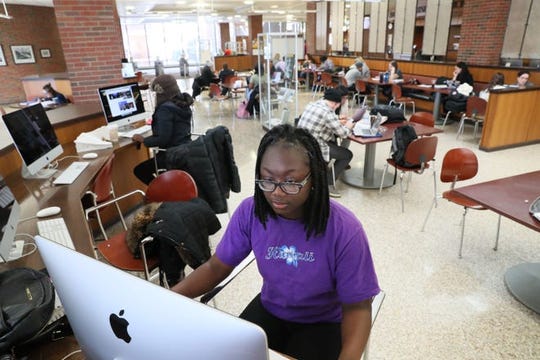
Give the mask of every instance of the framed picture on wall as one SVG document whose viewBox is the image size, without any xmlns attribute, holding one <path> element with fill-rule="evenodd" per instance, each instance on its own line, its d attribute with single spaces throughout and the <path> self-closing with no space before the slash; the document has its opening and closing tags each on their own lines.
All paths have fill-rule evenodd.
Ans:
<svg viewBox="0 0 540 360">
<path fill-rule="evenodd" d="M 32 46 L 30 45 L 14 45 L 10 47 L 12 48 L 11 49 L 15 65 L 16 64 L 20 64 L 35 63 L 35 59 Z"/>
<path fill-rule="evenodd" d="M 51 54 L 50 49 L 40 49 L 40 53 L 42 58 L 50 58 L 51 56 Z"/>
<path fill-rule="evenodd" d="M 6 66 L 7 64 L 6 60 L 4 55 L 2 46 L 0 44 L 0 66 Z"/>
</svg>

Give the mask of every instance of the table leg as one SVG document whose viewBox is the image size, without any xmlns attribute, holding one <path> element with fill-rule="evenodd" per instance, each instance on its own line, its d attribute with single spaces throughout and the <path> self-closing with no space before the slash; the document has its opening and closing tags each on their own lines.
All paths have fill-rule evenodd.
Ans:
<svg viewBox="0 0 540 360">
<path fill-rule="evenodd" d="M 440 113 L 441 93 L 437 91 L 438 92 L 435 92 L 434 104 L 433 111 L 433 117 L 436 123 L 439 119 Z"/>
<path fill-rule="evenodd" d="M 511 294 L 519 301 L 529 308 L 537 313 L 540 313 L 540 263 L 524 263 L 512 267 L 507 270 L 504 276 L 504 279 L 507 287 Z"/>
<path fill-rule="evenodd" d="M 378 84 L 374 84 L 375 88 L 375 90 L 374 88 L 375 94 L 373 104 L 375 106 L 379 105 L 378 104 L 379 90 L 379 86 Z"/>
<path fill-rule="evenodd" d="M 375 169 L 375 165 L 376 143 L 366 144 L 366 148 L 363 169 L 351 169 L 344 172 L 342 176 L 343 182 L 349 185 L 360 188 L 371 189 L 379 189 L 383 173 L 383 170 L 379 169 Z M 393 178 L 391 175 L 387 175 L 384 180 L 383 187 L 389 187 L 393 185 Z"/>
</svg>

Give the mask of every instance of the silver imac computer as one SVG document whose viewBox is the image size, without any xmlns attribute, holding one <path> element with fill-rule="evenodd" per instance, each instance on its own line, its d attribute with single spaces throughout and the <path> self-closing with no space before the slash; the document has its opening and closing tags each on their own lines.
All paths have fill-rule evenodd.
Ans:
<svg viewBox="0 0 540 360">
<path fill-rule="evenodd" d="M 120 131 L 126 131 L 131 124 L 139 121 L 148 119 L 152 114 L 145 112 L 144 103 L 140 91 L 138 83 L 134 82 L 104 87 L 98 89 L 98 94 L 105 117 L 108 124 L 117 124 Z"/>
<path fill-rule="evenodd" d="M 45 168 L 55 159 L 63 153 L 63 149 L 57 138 L 56 134 L 42 105 L 40 103 L 3 115 L 3 119 L 10 134 L 14 144 L 22 159 L 22 174 L 23 178 L 49 178 L 55 173 L 55 169 Z"/>
<path fill-rule="evenodd" d="M 13 247 L 16 230 L 20 214 L 20 208 L 18 203 L 15 199 L 9 188 L 0 176 L 0 254 L 0 262 L 6 262 L 19 257 L 20 255 L 12 251 Z"/>
</svg>

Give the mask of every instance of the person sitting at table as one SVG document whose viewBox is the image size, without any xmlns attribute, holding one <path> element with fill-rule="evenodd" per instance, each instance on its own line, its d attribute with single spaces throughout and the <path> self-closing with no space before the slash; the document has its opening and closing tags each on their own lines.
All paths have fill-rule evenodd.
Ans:
<svg viewBox="0 0 540 360">
<path fill-rule="evenodd" d="M 152 135 L 147 137 L 137 134 L 133 135 L 132 140 L 147 147 L 157 147 L 161 149 L 165 149 L 182 144 L 187 143 L 191 141 L 191 126 L 193 98 L 187 93 L 181 93 L 176 80 L 172 75 L 164 74 L 155 78 L 150 87 L 150 89 L 156 93 L 156 106 L 152 118 Z M 166 151 L 161 151 L 156 154 L 156 159 L 151 158 L 142 162 L 135 167 L 133 171 L 136 177 L 142 182 L 148 185 L 154 178 L 156 163 L 158 168 L 166 168 Z"/>
<path fill-rule="evenodd" d="M 517 73 L 517 80 L 515 85 L 519 88 L 522 89 L 529 87 L 534 86 L 529 80 L 530 76 L 530 72 L 527 70 L 522 70 Z"/>
<path fill-rule="evenodd" d="M 204 66 L 201 72 L 201 75 L 195 78 L 192 87 L 192 98 L 195 99 L 202 91 L 204 87 L 208 87 L 212 83 L 219 83 L 219 79 L 214 73 L 211 68 L 211 64 L 207 63 Z"/>
<path fill-rule="evenodd" d="M 389 83 L 393 83 L 394 81 L 399 79 L 403 79 L 403 76 L 401 71 L 399 68 L 397 60 L 393 60 L 389 62 L 388 67 L 388 81 Z M 384 86 L 382 90 L 383 93 L 389 100 L 392 99 L 392 87 L 390 86 Z"/>
<path fill-rule="evenodd" d="M 469 72 L 468 67 L 466 63 L 461 61 L 462 62 L 459 62 L 455 65 L 453 74 L 452 81 L 457 81 L 461 84 L 466 83 L 470 85 L 470 86 L 474 86 L 474 82 L 472 74 Z"/>
<path fill-rule="evenodd" d="M 246 95 L 248 101 L 246 105 L 246 109 L 251 116 L 253 116 L 255 110 L 258 114 L 260 109 L 259 95 L 259 84 L 262 83 L 263 85 L 266 84 L 266 78 L 264 75 L 264 68 L 263 64 L 258 64 L 254 69 L 253 74 L 250 78 Z"/>
<path fill-rule="evenodd" d="M 362 72 L 362 78 L 366 79 L 370 78 L 371 74 L 370 73 L 370 69 L 366 62 L 365 61 L 362 56 L 359 56 L 355 58 L 354 63 L 348 68 L 351 69 L 352 69 L 356 67 L 356 63 L 360 62 L 363 64 L 362 67 L 361 74 Z"/>
<path fill-rule="evenodd" d="M 479 92 L 479 97 L 487 101 L 488 101 L 490 91 L 497 86 L 503 86 L 504 84 L 504 74 L 497 72 L 492 77 L 487 87 Z"/>
<path fill-rule="evenodd" d="M 333 61 L 326 56 L 324 55 L 323 54 L 320 58 L 321 64 L 317 69 L 319 71 L 330 72 L 330 73 L 334 71 L 334 65 Z"/>
<path fill-rule="evenodd" d="M 226 78 L 232 76 L 236 73 L 233 70 L 229 69 L 228 65 L 227 63 L 223 63 L 222 68 L 218 75 L 219 80 L 221 84 L 221 95 L 224 96 L 228 95 L 231 89 L 227 86 L 224 86 Z M 230 87 L 230 84 L 226 84 L 229 85 Z"/>
<path fill-rule="evenodd" d="M 54 89 L 50 83 L 48 83 L 43 86 L 44 93 L 45 91 L 45 99 L 48 100 L 53 100 L 55 104 L 67 104 L 70 102 L 66 97 L 66 96 Z"/>
<path fill-rule="evenodd" d="M 315 137 L 320 146 L 324 158 L 328 163 L 331 159 L 335 159 L 334 166 L 335 179 L 337 180 L 349 164 L 353 156 L 352 152 L 348 149 L 337 144 L 336 137 L 345 139 L 349 136 L 354 125 L 351 121 L 346 119 L 340 120 L 334 111 L 341 105 L 342 97 L 342 92 L 336 89 L 326 89 L 323 99 L 310 103 L 303 112 L 298 122 L 297 127 L 305 129 Z M 328 174 L 330 196 L 337 197 L 342 196 L 335 189 L 331 173 Z"/>
<path fill-rule="evenodd" d="M 263 284 L 261 290 L 240 314 L 240 318 L 256 324 L 266 333 L 269 348 L 295 359 L 360 359 L 367 343 L 371 326 L 371 301 L 380 291 L 367 236 L 360 222 L 353 213 L 337 202 L 330 200 L 327 191 L 326 166 L 316 139 L 305 130 L 288 125 L 278 125 L 269 130 L 261 140 L 257 152 L 254 195 L 244 200 L 234 213 L 214 255 L 170 290 L 192 298 L 204 294 L 226 278 L 241 261 L 253 252 Z"/>
<path fill-rule="evenodd" d="M 358 80 L 365 79 L 365 78 L 362 72 L 363 67 L 363 63 L 361 62 L 356 62 L 354 67 L 349 69 L 345 75 L 345 79 L 347 83 L 348 90 L 354 92 L 356 91 L 356 81 Z"/>
</svg>

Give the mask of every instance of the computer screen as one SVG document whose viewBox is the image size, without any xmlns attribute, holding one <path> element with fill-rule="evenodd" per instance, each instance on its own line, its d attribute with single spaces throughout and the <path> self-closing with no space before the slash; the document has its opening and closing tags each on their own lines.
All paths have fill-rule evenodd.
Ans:
<svg viewBox="0 0 540 360">
<path fill-rule="evenodd" d="M 0 252 L 0 257 L 6 263 L 9 259 L 10 252 L 13 244 L 18 220 L 19 220 L 20 208 L 18 203 L 15 199 L 9 188 L 0 176 Z"/>
<path fill-rule="evenodd" d="M 103 111 L 107 122 L 109 123 L 114 123 L 121 127 L 128 125 L 135 122 L 147 119 L 149 114 L 145 112 L 144 104 L 138 84 L 135 82 L 103 87 L 98 89 L 98 93 Z"/>
<path fill-rule="evenodd" d="M 10 134 L 14 144 L 23 161 L 22 168 L 22 176 L 25 178 L 47 178 L 53 175 L 55 171 L 54 169 L 43 169 L 47 166 L 56 158 L 62 154 L 63 150 L 61 145 L 58 140 L 50 121 L 42 105 L 40 103 L 3 115 L 3 119 Z"/>
</svg>

